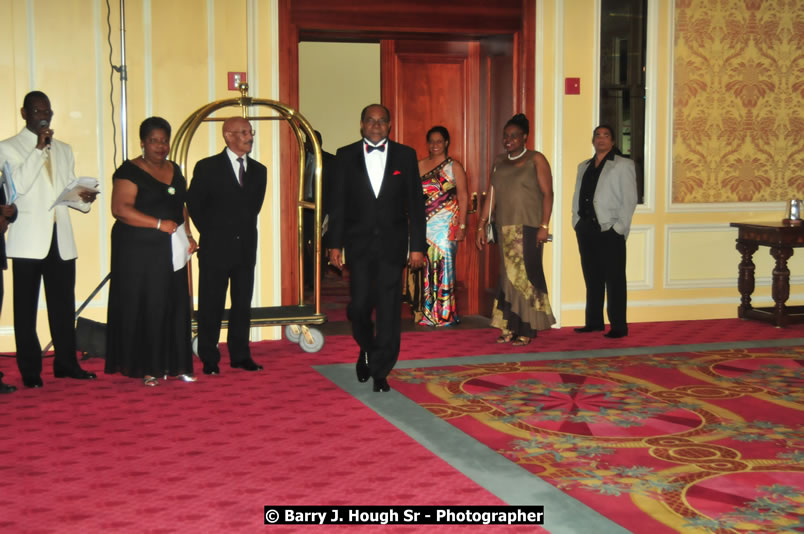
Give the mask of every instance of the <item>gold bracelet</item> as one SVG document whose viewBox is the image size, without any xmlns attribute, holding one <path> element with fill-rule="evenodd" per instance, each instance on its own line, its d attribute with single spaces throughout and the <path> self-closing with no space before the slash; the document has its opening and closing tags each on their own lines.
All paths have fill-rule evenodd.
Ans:
<svg viewBox="0 0 804 534">
<path fill-rule="evenodd" d="M 544 224 L 540 224 L 540 227 L 547 230 L 549 229 L 548 225 Z"/>
</svg>

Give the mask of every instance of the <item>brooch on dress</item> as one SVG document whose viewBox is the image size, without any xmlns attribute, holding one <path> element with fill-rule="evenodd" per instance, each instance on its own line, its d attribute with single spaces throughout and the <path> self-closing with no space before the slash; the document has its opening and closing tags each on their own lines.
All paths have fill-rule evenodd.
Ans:
<svg viewBox="0 0 804 534">
<path fill-rule="evenodd" d="M 171 186 L 167 188 L 167 193 L 170 195 L 175 195 L 175 188 Z"/>
</svg>

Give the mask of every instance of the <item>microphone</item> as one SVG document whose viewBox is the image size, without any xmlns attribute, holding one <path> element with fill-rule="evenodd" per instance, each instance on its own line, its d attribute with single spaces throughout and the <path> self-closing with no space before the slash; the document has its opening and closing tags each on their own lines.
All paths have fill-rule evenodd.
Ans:
<svg viewBox="0 0 804 534">
<path fill-rule="evenodd" d="M 48 127 L 49 125 L 48 121 L 43 119 L 39 123 L 40 129 L 43 127 Z M 44 140 L 46 145 L 50 146 L 51 142 L 51 139 L 48 135 Z"/>
</svg>

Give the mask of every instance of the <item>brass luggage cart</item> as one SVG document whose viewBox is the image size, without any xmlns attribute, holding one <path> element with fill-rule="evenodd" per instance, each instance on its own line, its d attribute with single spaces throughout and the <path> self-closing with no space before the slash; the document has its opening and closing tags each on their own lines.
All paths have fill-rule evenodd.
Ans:
<svg viewBox="0 0 804 534">
<path fill-rule="evenodd" d="M 321 331 L 311 326 L 324 324 L 327 320 L 320 307 L 321 248 L 322 154 L 320 145 L 309 122 L 295 110 L 277 101 L 247 97 L 248 85 L 242 82 L 239 86 L 241 97 L 215 101 L 199 108 L 188 117 L 175 133 L 169 158 L 179 164 L 184 174 L 188 176 L 188 155 L 191 142 L 199 126 L 205 122 L 223 122 L 227 117 L 214 118 L 209 116 L 218 110 L 230 107 L 239 108 L 239 115 L 250 121 L 265 121 L 284 120 L 289 124 L 298 142 L 299 148 L 299 189 L 297 207 L 299 266 L 299 284 L 298 305 L 251 308 L 251 327 L 268 326 L 284 326 L 285 337 L 293 342 L 298 342 L 304 352 L 317 352 L 323 347 L 324 337 Z M 304 304 L 303 254 L 304 248 L 303 217 L 304 210 L 314 210 L 315 223 L 313 244 L 314 270 L 314 301 L 312 305 Z M 314 202 L 304 201 L 305 137 L 309 140 L 314 152 Z M 277 114 L 265 116 L 258 115 L 250 116 L 249 110 L 258 107 L 267 107 Z M 197 332 L 193 297 L 192 280 L 190 280 L 190 295 L 193 314 L 193 332 Z M 228 327 L 229 310 L 225 310 L 222 327 Z M 197 355 L 197 336 L 193 337 L 193 350 Z M 193 276 L 188 268 L 188 276 Z"/>
</svg>

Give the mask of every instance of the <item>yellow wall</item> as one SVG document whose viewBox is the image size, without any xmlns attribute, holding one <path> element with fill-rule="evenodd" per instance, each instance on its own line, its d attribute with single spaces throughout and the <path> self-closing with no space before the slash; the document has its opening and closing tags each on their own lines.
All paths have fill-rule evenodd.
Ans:
<svg viewBox="0 0 804 534">
<path fill-rule="evenodd" d="M 648 147 L 646 171 L 646 204 L 638 209 L 628 246 L 629 320 L 638 321 L 734 317 L 739 300 L 736 286 L 738 254 L 734 248 L 735 231 L 728 227 L 730 221 L 781 220 L 783 202 L 674 203 L 672 136 L 675 9 L 672 0 L 649 0 Z M 18 111 L 25 93 L 34 88 L 46 91 L 56 112 L 53 125 L 58 138 L 74 146 L 78 175 L 99 176 L 105 189 L 90 214 L 72 216 L 79 243 L 77 298 L 81 302 L 108 271 L 111 218 L 108 202 L 113 168 L 112 117 L 119 123 L 119 81 L 115 74 L 114 114 L 109 101 L 109 75 L 105 1 L 97 0 L 8 0 L 0 3 L 0 110 L 0 139 L 14 135 L 23 125 Z M 226 71 L 248 71 L 251 95 L 277 99 L 276 0 L 132 0 L 126 1 L 129 135 L 129 156 L 139 153 L 137 126 L 149 114 L 161 115 L 177 127 L 189 113 L 208 101 L 236 96 L 226 89 Z M 532 137 L 554 167 L 556 202 L 552 227 L 555 239 L 546 264 L 553 303 L 564 326 L 583 323 L 584 292 L 570 210 L 577 163 L 591 155 L 590 135 L 596 122 L 596 48 L 599 0 L 537 0 L 537 116 L 532 118 Z M 278 123 L 260 123 L 255 155 L 269 167 L 269 187 L 260 221 L 261 240 L 255 305 L 268 306 L 279 302 L 278 169 Z M 341 109 L 337 98 L 311 103 L 308 119 L 324 133 L 325 147 L 330 151 L 357 137 L 357 110 Z M 216 126 L 199 130 L 192 146 L 190 164 L 223 148 Z M 758 305 L 769 305 L 771 260 L 763 248 L 756 255 L 758 281 L 754 301 Z M 6 273 L 6 293 L 0 325 L 0 350 L 13 350 L 11 275 Z M 791 258 L 791 302 L 804 299 L 803 254 Z M 119 2 L 111 2 L 113 61 L 119 64 Z M 93 301 L 84 315 L 104 321 L 106 291 Z M 563 95 L 563 77 L 581 77 L 581 95 Z M 39 332 L 43 345 L 49 338 L 42 301 Z M 347 112 L 346 125 L 354 119 L 354 130 L 338 130 L 340 111 Z M 255 330 L 254 338 L 276 336 L 276 329 Z M 308 103 L 304 78 L 300 101 Z M 326 57 L 326 46 L 313 57 Z M 299 53 L 308 61 L 304 45 Z"/>
<path fill-rule="evenodd" d="M 81 303 L 109 271 L 109 236 L 113 220 L 110 213 L 111 176 L 114 169 L 112 119 L 117 127 L 117 165 L 121 162 L 119 75 L 114 74 L 114 113 L 109 100 L 110 73 L 105 0 L 7 0 L 0 3 L 0 95 L 0 139 L 15 135 L 24 125 L 19 113 L 24 94 L 35 88 L 49 95 L 55 114 L 52 124 L 58 139 L 73 145 L 77 175 L 100 177 L 102 192 L 88 216 L 75 212 L 71 216 L 78 243 L 76 300 Z M 276 50 L 276 0 L 184 0 L 178 1 L 130 0 L 126 2 L 126 59 L 128 74 L 128 154 L 131 159 L 140 153 L 138 126 L 147 115 L 159 115 L 169 120 L 175 131 L 190 113 L 210 101 L 235 97 L 240 93 L 227 90 L 227 71 L 247 71 L 251 95 L 271 99 L 278 99 Z M 272 122 L 255 124 L 258 134 L 253 155 L 267 165 L 270 174 L 266 200 L 260 218 L 261 249 L 254 301 L 255 306 L 279 305 L 278 254 L 278 176 L 274 143 L 280 126 Z M 223 149 L 219 122 L 201 127 L 192 140 L 188 169 L 199 159 Z M 5 272 L 5 294 L 0 325 L 0 351 L 14 351 L 11 272 Z M 112 2 L 110 20 L 114 64 L 120 65 L 120 29 L 119 2 Z M 106 289 L 91 302 L 82 315 L 105 322 Z M 43 294 L 40 300 L 39 335 L 43 347 L 49 339 Z M 254 329 L 253 339 L 277 336 L 278 329 Z M 234 107 L 223 116 L 238 113 Z"/>
<path fill-rule="evenodd" d="M 367 103 L 379 103 L 381 99 L 380 86 L 380 43 L 357 43 L 301 42 L 299 46 L 299 110 L 322 135 L 325 150 L 334 154 L 338 148 L 360 139 L 359 122 L 360 112 Z"/>
</svg>

